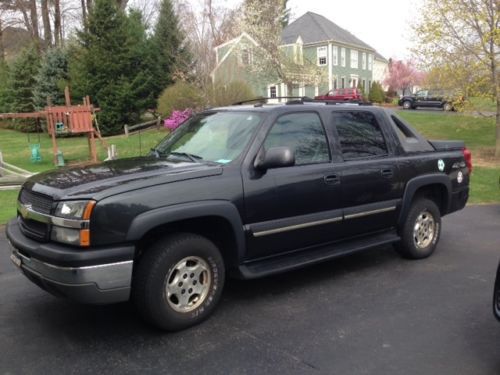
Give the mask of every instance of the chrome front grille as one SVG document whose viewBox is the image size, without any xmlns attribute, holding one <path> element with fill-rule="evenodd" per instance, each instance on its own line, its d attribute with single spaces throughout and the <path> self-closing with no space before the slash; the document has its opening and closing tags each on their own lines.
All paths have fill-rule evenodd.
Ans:
<svg viewBox="0 0 500 375">
<path fill-rule="evenodd" d="M 24 205 L 31 205 L 32 209 L 35 211 L 46 214 L 50 214 L 52 209 L 53 199 L 50 197 L 42 194 L 36 193 L 26 189 L 22 189 L 19 197 L 19 201 Z"/>
<path fill-rule="evenodd" d="M 29 207 L 33 211 L 48 215 L 51 213 L 53 203 L 53 199 L 50 197 L 42 194 L 36 193 L 26 189 L 22 189 L 19 198 L 19 202 L 23 205 Z M 29 218 L 24 218 L 19 214 L 19 221 L 21 230 L 26 236 L 39 241 L 46 241 L 49 239 L 50 227 L 47 223 L 40 222 Z"/>
</svg>

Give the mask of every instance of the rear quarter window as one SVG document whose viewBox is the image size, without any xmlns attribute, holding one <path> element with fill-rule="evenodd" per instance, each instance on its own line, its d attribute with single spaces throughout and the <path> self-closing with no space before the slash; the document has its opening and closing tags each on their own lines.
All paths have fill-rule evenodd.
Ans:
<svg viewBox="0 0 500 375">
<path fill-rule="evenodd" d="M 388 151 L 384 136 L 376 119 L 372 113 L 368 112 L 355 111 L 351 112 L 345 111 L 333 112 L 333 121 L 337 132 L 342 153 L 344 160 L 351 160 L 361 158 L 381 157 L 387 155 Z"/>
</svg>

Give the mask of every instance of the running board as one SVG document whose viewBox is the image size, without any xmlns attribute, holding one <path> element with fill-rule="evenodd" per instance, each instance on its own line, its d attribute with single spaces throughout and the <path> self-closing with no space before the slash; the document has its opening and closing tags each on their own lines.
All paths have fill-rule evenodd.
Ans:
<svg viewBox="0 0 500 375">
<path fill-rule="evenodd" d="M 269 258 L 248 262 L 239 266 L 239 272 L 241 277 L 245 279 L 250 279 L 257 278 L 284 272 L 329 260 L 334 258 L 343 256 L 378 246 L 394 243 L 399 241 L 400 239 L 395 230 L 391 231 L 349 240 L 315 248 L 299 251 L 295 253 L 289 253 Z"/>
</svg>

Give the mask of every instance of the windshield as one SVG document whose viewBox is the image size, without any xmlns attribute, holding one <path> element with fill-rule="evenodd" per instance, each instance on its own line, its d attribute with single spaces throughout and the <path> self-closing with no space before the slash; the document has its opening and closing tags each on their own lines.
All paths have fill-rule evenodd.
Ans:
<svg viewBox="0 0 500 375">
<path fill-rule="evenodd" d="M 165 138 L 153 151 L 160 157 L 180 159 L 187 161 L 198 162 L 202 160 L 226 164 L 238 158 L 243 150 L 250 140 L 261 120 L 261 116 L 257 113 L 241 112 L 217 112 L 197 116 L 191 119 Z"/>
</svg>

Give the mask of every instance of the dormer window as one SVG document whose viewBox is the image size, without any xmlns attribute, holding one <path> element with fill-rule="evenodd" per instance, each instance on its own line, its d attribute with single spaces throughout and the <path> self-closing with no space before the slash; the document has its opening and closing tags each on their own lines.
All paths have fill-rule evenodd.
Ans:
<svg viewBox="0 0 500 375">
<path fill-rule="evenodd" d="M 318 47 L 317 50 L 317 62 L 319 66 L 322 66 L 327 65 L 327 47 L 325 46 L 321 47 Z"/>
</svg>

